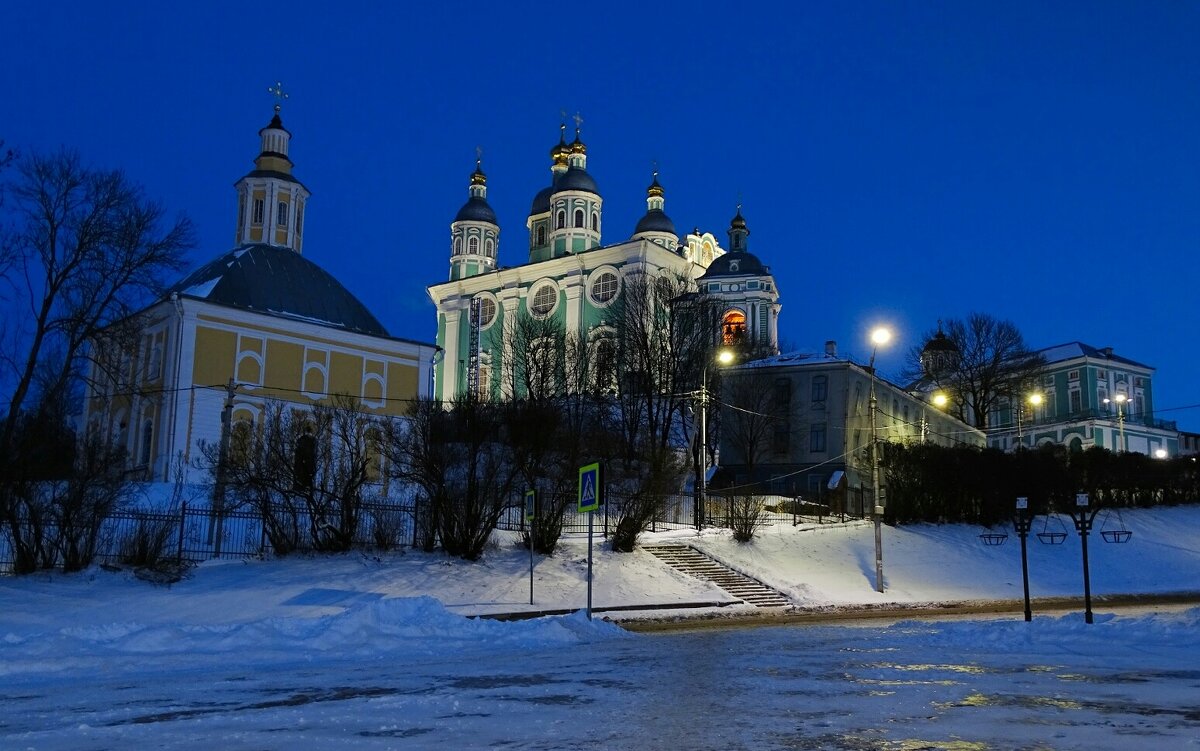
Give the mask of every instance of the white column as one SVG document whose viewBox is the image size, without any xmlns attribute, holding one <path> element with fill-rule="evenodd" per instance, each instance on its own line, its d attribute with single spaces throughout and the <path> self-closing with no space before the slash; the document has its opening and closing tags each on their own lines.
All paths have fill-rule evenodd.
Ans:
<svg viewBox="0 0 1200 751">
<path fill-rule="evenodd" d="M 444 353 L 443 382 L 440 389 L 440 398 L 447 401 L 452 399 L 458 394 L 459 363 L 460 351 L 459 343 L 461 319 L 462 312 L 461 308 L 445 310 L 446 321 Z"/>
<path fill-rule="evenodd" d="M 511 350 L 520 301 L 521 291 L 515 288 L 508 288 L 497 293 L 503 312 L 503 326 L 502 331 L 500 375 L 501 379 L 501 393 L 506 399 L 510 399 L 514 396 L 513 387 L 513 355 Z M 495 363 L 493 363 L 493 373 L 495 373 Z"/>
</svg>

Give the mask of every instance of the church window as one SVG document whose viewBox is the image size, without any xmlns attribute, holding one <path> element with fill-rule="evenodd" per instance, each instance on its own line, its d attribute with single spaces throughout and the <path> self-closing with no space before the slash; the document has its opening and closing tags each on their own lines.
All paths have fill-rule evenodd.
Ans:
<svg viewBox="0 0 1200 751">
<path fill-rule="evenodd" d="M 482 329 L 491 325 L 496 318 L 497 308 L 496 302 L 491 297 L 479 297 L 479 327 Z"/>
<path fill-rule="evenodd" d="M 281 201 L 277 205 L 277 225 L 280 227 L 287 227 L 288 209 L 288 203 Z"/>
<path fill-rule="evenodd" d="M 382 436 L 378 427 L 371 426 L 364 433 L 364 447 L 366 455 L 366 462 L 365 473 L 368 481 L 379 482 L 383 476 L 384 465 L 382 448 L 383 444 Z"/>
<path fill-rule="evenodd" d="M 264 199 L 260 198 L 255 198 L 253 204 L 253 211 L 252 224 L 261 225 L 264 219 L 264 208 L 265 206 Z"/>
<path fill-rule="evenodd" d="M 468 254 L 478 254 L 479 248 L 479 241 L 478 237 L 472 237 L 468 238 Z"/>
<path fill-rule="evenodd" d="M 557 290 L 553 284 L 546 283 L 536 289 L 533 295 L 530 309 L 533 315 L 538 318 L 547 318 L 557 305 L 558 299 L 558 295 Z"/>
<path fill-rule="evenodd" d="M 604 272 L 596 277 L 592 284 L 591 291 L 591 296 L 594 303 L 599 304 L 604 304 L 609 302 L 615 297 L 618 286 L 618 280 L 616 275 L 611 272 Z"/>
<path fill-rule="evenodd" d="M 485 253 L 487 257 L 494 257 L 495 249 L 495 241 L 489 238 L 486 242 L 485 249 Z"/>
<path fill-rule="evenodd" d="M 546 398 L 558 394 L 557 352 L 553 337 L 545 336 L 530 342 L 525 360 L 525 384 L 527 395 L 530 399 Z"/>
<path fill-rule="evenodd" d="M 454 254 L 457 255 L 461 254 L 462 246 L 462 242 L 460 237 L 455 237 L 453 245 Z"/>
<path fill-rule="evenodd" d="M 243 419 L 235 422 L 230 433 L 229 461 L 235 466 L 244 467 L 249 464 L 251 454 L 253 434 L 253 426 L 251 422 Z"/>
<path fill-rule="evenodd" d="M 297 206 L 296 234 L 299 235 L 301 234 L 303 222 L 303 205 L 302 203 Z"/>
<path fill-rule="evenodd" d="M 593 345 L 591 369 L 593 374 L 592 384 L 596 391 L 601 393 L 610 392 L 615 393 L 617 382 L 617 351 L 615 343 L 611 335 L 602 335 L 595 340 Z"/>
<path fill-rule="evenodd" d="M 147 465 L 150 463 L 153 443 L 153 424 L 150 419 L 146 419 L 143 424 L 141 439 L 141 449 L 139 457 L 139 465 Z"/>
<path fill-rule="evenodd" d="M 565 227 L 566 215 L 565 211 L 559 210 L 556 215 L 556 229 L 562 229 Z"/>
<path fill-rule="evenodd" d="M 574 213 L 574 227 L 584 227 L 584 211 L 581 209 L 576 209 Z"/>
<path fill-rule="evenodd" d="M 543 224 L 537 227 L 536 234 L 536 246 L 544 246 L 546 243 L 546 228 Z"/>
<path fill-rule="evenodd" d="M 598 213 L 594 212 L 591 215 L 591 229 L 594 231 L 598 231 L 598 224 L 599 222 L 598 217 Z"/>
<path fill-rule="evenodd" d="M 746 317 L 744 313 L 739 310 L 731 310 L 723 316 L 721 337 L 723 345 L 735 345 L 740 343 L 744 340 L 746 333 Z"/>
</svg>

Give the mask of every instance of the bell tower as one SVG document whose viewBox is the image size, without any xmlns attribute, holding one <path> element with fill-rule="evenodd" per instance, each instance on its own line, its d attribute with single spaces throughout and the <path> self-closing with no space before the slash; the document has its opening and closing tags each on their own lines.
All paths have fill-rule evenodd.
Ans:
<svg viewBox="0 0 1200 751">
<path fill-rule="evenodd" d="M 284 128 L 280 115 L 282 101 L 289 98 L 278 81 L 269 91 L 275 96 L 274 115 L 268 125 L 260 130 L 261 147 L 254 169 L 234 184 L 238 194 L 238 212 L 235 245 L 264 244 L 289 248 L 298 253 L 302 252 L 304 212 L 311 192 L 292 175 L 293 163 L 288 156 L 291 133 Z"/>
</svg>

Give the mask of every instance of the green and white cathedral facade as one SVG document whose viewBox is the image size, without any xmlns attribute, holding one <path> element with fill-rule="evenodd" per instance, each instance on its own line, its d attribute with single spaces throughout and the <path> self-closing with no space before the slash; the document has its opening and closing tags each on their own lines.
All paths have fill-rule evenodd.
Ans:
<svg viewBox="0 0 1200 751">
<path fill-rule="evenodd" d="M 606 245 L 602 243 L 603 201 L 594 178 L 587 172 L 587 150 L 577 130 L 574 142 L 566 143 L 564 125 L 559 142 L 551 151 L 551 184 L 535 194 L 526 223 L 529 255 L 523 264 L 503 267 L 498 264 L 500 226 L 487 198 L 487 179 L 478 161 L 470 180 L 469 197 L 451 224 L 450 280 L 427 288 L 439 315 L 436 342 L 443 351 L 435 370 L 434 397 L 446 400 L 473 391 L 488 400 L 511 396 L 514 363 L 510 351 L 514 328 L 525 315 L 536 321 L 551 321 L 592 346 L 615 334 L 613 307 L 632 280 L 670 275 L 686 277 L 697 289 L 720 301 L 722 316 L 714 325 L 714 344 L 750 338 L 778 351 L 779 292 L 769 269 L 747 250 L 748 229 L 739 209 L 729 229 L 730 250 L 723 249 L 712 234 L 696 230 L 680 238 L 665 211 L 665 192 L 655 176 L 647 191 L 647 210 L 628 239 Z"/>
</svg>

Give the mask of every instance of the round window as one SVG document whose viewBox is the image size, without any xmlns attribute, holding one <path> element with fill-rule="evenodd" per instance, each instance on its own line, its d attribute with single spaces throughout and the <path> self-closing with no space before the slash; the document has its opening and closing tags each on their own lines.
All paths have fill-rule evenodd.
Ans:
<svg viewBox="0 0 1200 751">
<path fill-rule="evenodd" d="M 540 318 L 548 316 L 554 309 L 557 303 L 558 296 L 557 291 L 553 285 L 549 284 L 545 284 L 537 288 L 533 295 L 530 309 L 533 315 Z"/>
<path fill-rule="evenodd" d="M 605 272 L 598 275 L 592 283 L 591 292 L 592 301 L 598 304 L 604 304 L 609 302 L 615 297 L 618 287 L 618 280 L 616 274 L 609 272 Z"/>
<path fill-rule="evenodd" d="M 495 319 L 497 310 L 497 306 L 495 301 L 489 297 L 478 297 L 479 309 L 479 324 L 480 328 L 487 328 Z"/>
</svg>

